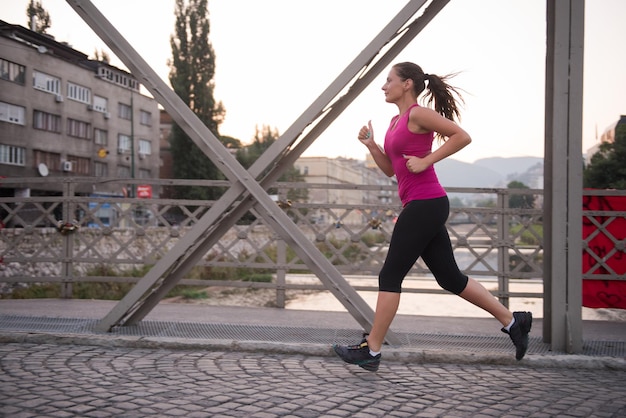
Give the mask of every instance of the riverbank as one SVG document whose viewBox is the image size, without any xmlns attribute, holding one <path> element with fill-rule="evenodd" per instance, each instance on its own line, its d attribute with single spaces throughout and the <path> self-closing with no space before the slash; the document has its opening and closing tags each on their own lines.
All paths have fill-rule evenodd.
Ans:
<svg viewBox="0 0 626 418">
<path fill-rule="evenodd" d="M 492 317 L 488 313 L 457 296 L 449 294 L 417 293 L 403 292 L 398 314 L 403 315 L 437 316 L 479 318 L 487 318 Z M 178 297 L 164 300 L 164 302 L 214 306 L 269 307 L 275 307 L 276 291 L 272 289 L 240 289 L 212 287 L 206 289 L 208 297 L 203 299 L 185 299 Z M 328 291 L 302 291 L 286 290 L 287 299 L 285 309 L 290 310 L 324 311 L 333 312 L 347 312 L 342 304 Z M 531 311 L 534 318 L 543 318 L 543 300 L 539 297 L 518 297 L 509 299 L 509 308 L 514 311 Z M 626 310 L 614 309 L 594 309 L 582 307 L 582 320 L 626 321 Z M 510 281 L 510 291 L 516 293 L 531 293 L 542 294 L 543 284 L 539 281 L 526 280 L 524 281 Z M 405 284 L 405 288 L 422 289 L 429 291 L 440 289 L 434 279 L 427 277 L 408 279 Z M 294 275 L 287 278 L 288 283 L 301 284 L 319 284 L 319 280 L 314 275 Z M 348 282 L 354 286 L 376 286 L 376 279 L 369 277 L 347 277 Z M 377 291 L 358 291 L 358 293 L 372 309 L 375 309 Z M 489 291 L 497 290 L 497 282 L 493 280 L 479 280 Z"/>
</svg>

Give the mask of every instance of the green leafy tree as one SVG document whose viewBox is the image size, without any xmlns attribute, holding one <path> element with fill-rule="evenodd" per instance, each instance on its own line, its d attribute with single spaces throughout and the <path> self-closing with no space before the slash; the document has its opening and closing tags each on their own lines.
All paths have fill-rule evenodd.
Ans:
<svg viewBox="0 0 626 418">
<path fill-rule="evenodd" d="M 512 208 L 529 209 L 534 207 L 535 200 L 535 196 L 530 194 L 514 194 L 509 197 L 509 207 Z M 507 186 L 507 188 L 512 189 L 528 189 L 530 188 L 523 183 L 518 181 L 511 181 Z"/>
<path fill-rule="evenodd" d="M 247 169 L 278 139 L 280 135 L 277 129 L 273 129 L 265 125 L 260 129 L 256 126 L 255 135 L 251 144 L 242 148 L 237 151 L 236 157 L 243 167 Z M 304 177 L 293 165 L 278 178 L 278 182 L 304 182 Z M 308 191 L 305 189 L 293 189 L 288 192 L 288 199 L 305 201 L 308 196 Z M 266 171 L 261 177 L 268 173 Z"/>
<path fill-rule="evenodd" d="M 265 125 L 260 129 L 256 126 L 254 138 L 250 144 L 239 149 L 236 154 L 237 159 L 243 167 L 247 169 L 278 139 L 280 135 L 277 129 L 273 129 Z M 278 179 L 279 182 L 304 182 L 304 175 L 292 165 Z M 287 191 L 287 199 L 293 202 L 301 201 L 302 202 L 308 200 L 308 190 L 292 188 Z M 269 189 L 268 194 L 277 194 L 277 189 Z M 268 173 L 266 171 L 261 177 Z M 248 215 L 247 220 L 251 219 Z"/>
<path fill-rule="evenodd" d="M 460 197 L 456 196 L 450 198 L 450 207 L 459 208 L 464 207 L 465 205 L 463 201 Z"/>
<path fill-rule="evenodd" d="M 221 136 L 220 139 L 224 146 L 233 152 L 237 152 L 242 146 L 241 141 L 235 138 L 228 136 Z"/>
<path fill-rule="evenodd" d="M 175 0 L 175 34 L 170 37 L 172 55 L 169 78 L 172 88 L 216 137 L 220 137 L 218 129 L 224 118 L 225 111 L 221 102 L 216 102 L 214 95 L 215 53 L 209 40 L 210 26 L 208 17 L 207 0 Z M 223 175 L 211 161 L 184 132 L 177 124 L 173 124 L 170 136 L 170 144 L 173 162 L 173 174 L 174 178 L 219 180 L 224 179 Z M 178 188 L 176 193 L 178 198 L 213 200 L 220 196 L 222 191 L 215 188 L 206 188 L 190 186 Z"/>
<path fill-rule="evenodd" d="M 42 1 L 30 0 L 27 8 L 26 13 L 28 18 L 27 27 L 36 32 L 44 35 L 51 25 L 51 19 L 49 13 L 43 8 Z"/>
<path fill-rule="evenodd" d="M 605 142 L 600 145 L 599 151 L 592 156 L 589 165 L 584 168 L 583 175 L 583 183 L 585 188 L 611 189 L 626 190 L 626 124 L 618 123 L 615 130 L 614 142 Z"/>
<path fill-rule="evenodd" d="M 255 130 L 255 134 L 252 141 L 249 145 L 245 146 L 238 150 L 236 157 L 243 167 L 247 169 L 273 144 L 280 135 L 277 129 L 273 129 L 268 126 L 264 125 L 260 128 L 257 126 Z"/>
</svg>

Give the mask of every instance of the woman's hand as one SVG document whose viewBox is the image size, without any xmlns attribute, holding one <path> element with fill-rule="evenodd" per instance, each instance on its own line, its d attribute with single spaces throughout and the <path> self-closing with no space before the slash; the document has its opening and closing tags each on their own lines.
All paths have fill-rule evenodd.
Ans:
<svg viewBox="0 0 626 418">
<path fill-rule="evenodd" d="M 403 155 L 406 161 L 406 165 L 409 172 L 416 174 L 421 172 L 427 169 L 430 164 L 425 161 L 425 159 L 414 156 Z"/>
<path fill-rule="evenodd" d="M 381 147 L 376 144 L 374 137 L 371 121 L 371 119 L 366 126 L 361 127 L 358 134 L 358 138 L 368 149 L 378 167 L 380 168 L 383 173 L 390 177 L 394 175 L 393 167 L 389 158 Z"/>
<path fill-rule="evenodd" d="M 358 139 L 365 145 L 369 147 L 373 145 L 375 145 L 374 138 L 373 130 L 372 128 L 371 121 L 372 120 L 368 121 L 368 126 L 364 126 L 359 130 Z"/>
</svg>

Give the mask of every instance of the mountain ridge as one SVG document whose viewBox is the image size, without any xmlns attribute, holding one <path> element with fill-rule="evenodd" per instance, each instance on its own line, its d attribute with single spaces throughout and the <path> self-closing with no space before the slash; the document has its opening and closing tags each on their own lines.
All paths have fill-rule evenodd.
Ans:
<svg viewBox="0 0 626 418">
<path fill-rule="evenodd" d="M 527 173 L 531 168 L 535 168 L 539 164 L 543 164 L 543 157 L 494 157 L 482 158 L 472 163 L 468 163 L 450 158 L 445 159 L 439 162 L 435 165 L 435 169 L 440 182 L 444 187 L 474 187 L 478 188 L 491 187 L 505 187 L 509 182 L 520 179 L 524 179 L 528 177 Z"/>
</svg>

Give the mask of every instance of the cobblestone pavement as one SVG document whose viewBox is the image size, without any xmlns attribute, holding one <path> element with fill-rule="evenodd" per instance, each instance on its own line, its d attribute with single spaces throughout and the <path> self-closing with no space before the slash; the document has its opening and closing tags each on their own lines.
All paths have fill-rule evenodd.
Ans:
<svg viewBox="0 0 626 418">
<path fill-rule="evenodd" d="M 0 413 L 5 417 L 140 417 L 145 416 L 188 417 L 470 417 L 520 416 L 529 417 L 626 417 L 626 377 L 624 371 L 560 368 L 529 368 L 522 366 L 431 364 L 404 364 L 397 362 L 383 362 L 378 373 L 370 373 L 334 358 L 284 354 L 276 355 L 219 351 L 112 348 L 100 346 L 9 343 L 0 346 Z"/>
</svg>

